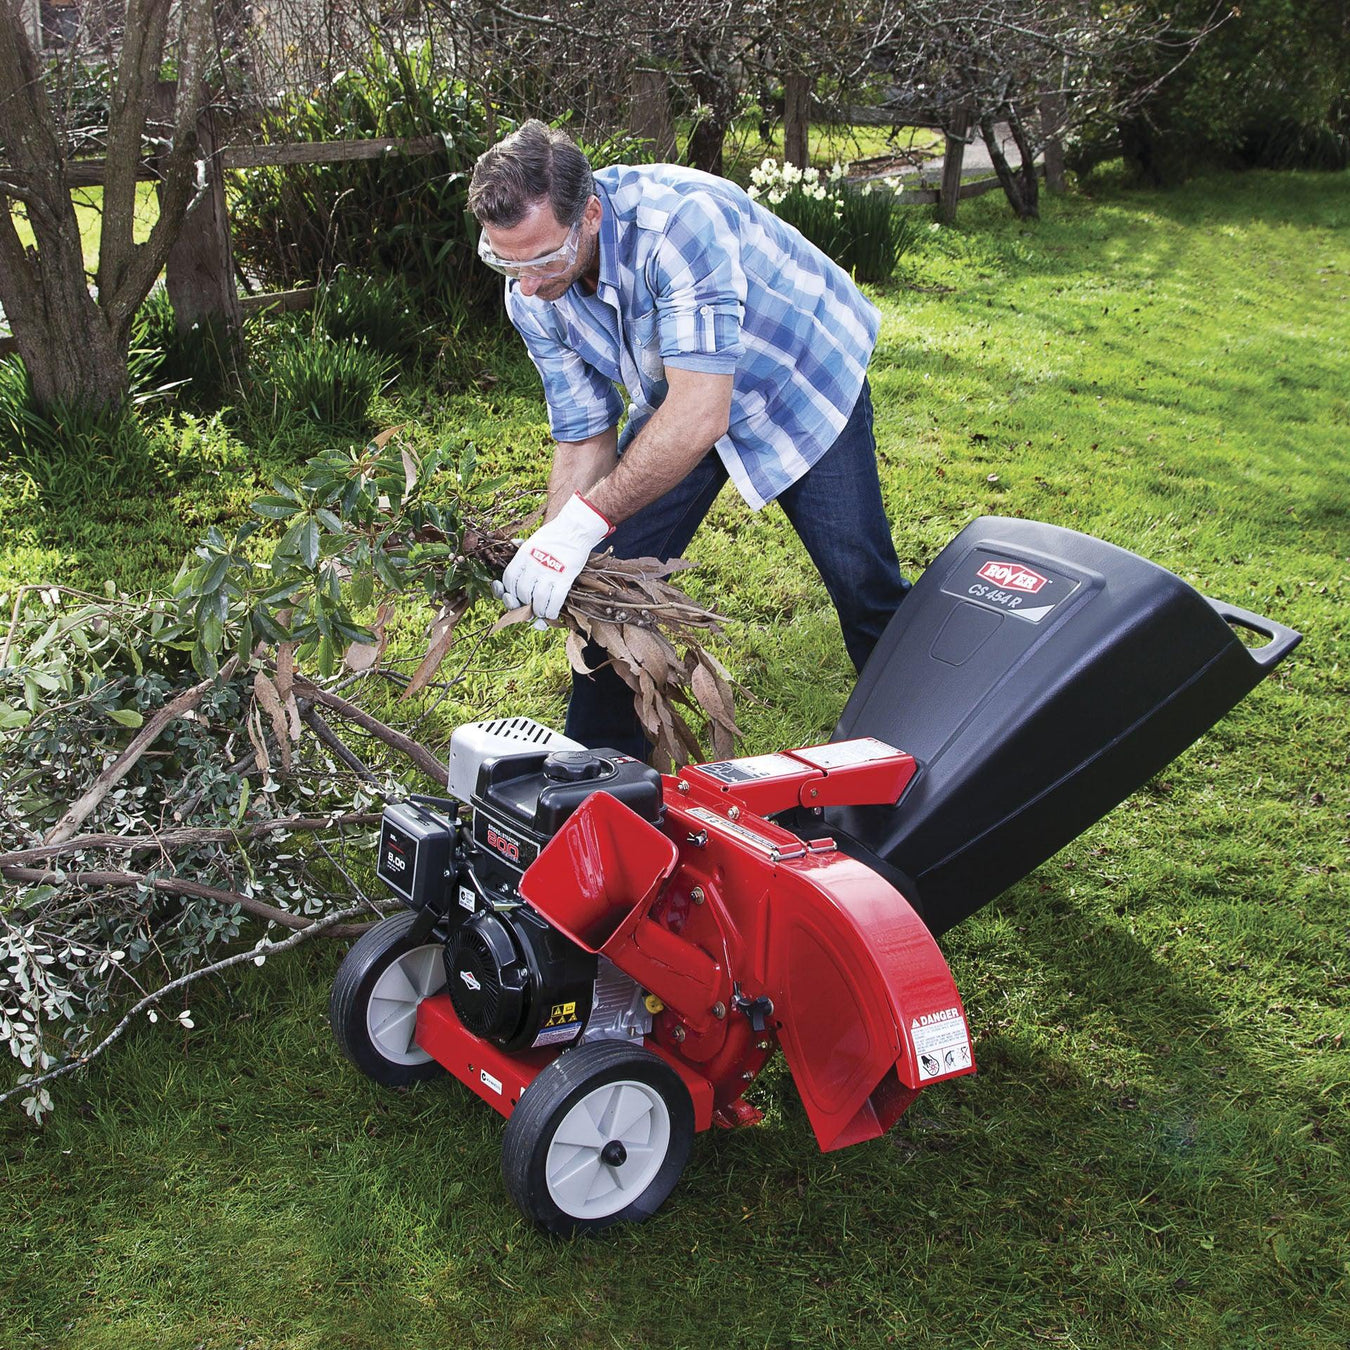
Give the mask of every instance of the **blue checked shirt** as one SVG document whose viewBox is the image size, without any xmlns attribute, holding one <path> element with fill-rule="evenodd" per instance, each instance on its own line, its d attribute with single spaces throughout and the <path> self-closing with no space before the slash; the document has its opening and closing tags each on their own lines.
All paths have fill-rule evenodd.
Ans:
<svg viewBox="0 0 1350 1350">
<path fill-rule="evenodd" d="M 675 165 L 603 168 L 594 176 L 602 207 L 599 290 L 591 296 L 578 283 L 555 303 L 522 295 L 514 280 L 506 285 L 506 307 L 542 378 L 553 438 L 561 443 L 589 439 L 618 424 L 624 409 L 618 386 L 626 390 L 630 404 L 619 450 L 629 443 L 667 394 L 665 367 L 735 375 L 729 429 L 715 445 L 733 483 L 752 508 L 759 509 L 798 479 L 826 452 L 845 426 L 861 390 L 879 327 L 879 315 L 845 272 L 790 227 L 726 180 Z"/>
</svg>

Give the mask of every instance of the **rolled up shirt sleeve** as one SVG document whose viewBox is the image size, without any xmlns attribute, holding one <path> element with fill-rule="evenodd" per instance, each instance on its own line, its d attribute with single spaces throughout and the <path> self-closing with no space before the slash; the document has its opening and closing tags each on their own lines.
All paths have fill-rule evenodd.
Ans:
<svg viewBox="0 0 1350 1350">
<path fill-rule="evenodd" d="M 549 322 L 531 307 L 526 305 L 514 287 L 508 287 L 506 300 L 508 315 L 522 338 L 542 381 L 549 415 L 550 433 L 555 441 L 567 443 L 586 440 L 618 425 L 623 409 L 622 400 L 612 382 L 565 343 Z"/>
<path fill-rule="evenodd" d="M 669 218 L 661 243 L 653 258 L 652 288 L 656 300 L 661 354 L 664 364 L 680 369 L 717 374 L 733 374 L 745 350 L 742 335 L 748 282 L 740 262 L 740 245 L 736 222 L 729 220 L 722 205 L 696 193 L 686 198 Z"/>
</svg>

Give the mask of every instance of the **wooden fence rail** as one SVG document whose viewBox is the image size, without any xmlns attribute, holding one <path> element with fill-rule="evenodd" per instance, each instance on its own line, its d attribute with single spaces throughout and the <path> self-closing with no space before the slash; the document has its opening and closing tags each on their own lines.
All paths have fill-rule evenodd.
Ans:
<svg viewBox="0 0 1350 1350">
<path fill-rule="evenodd" d="M 412 139 L 385 138 L 228 147 L 214 151 L 210 124 L 204 122 L 198 135 L 207 170 L 207 188 L 188 215 L 168 260 L 165 279 L 179 328 L 185 330 L 202 321 L 237 325 L 245 313 L 267 308 L 296 309 L 311 305 L 316 292 L 313 287 L 240 298 L 237 291 L 223 180 L 224 171 L 251 168 L 364 161 L 392 154 L 414 156 L 436 152 L 444 143 L 438 135 Z M 996 176 L 963 182 L 960 169 L 965 143 L 960 127 L 948 130 L 942 187 L 905 186 L 896 199 L 902 204 L 938 204 L 940 218 L 954 220 L 957 201 L 977 197 L 1000 186 Z M 93 159 L 71 162 L 65 172 L 70 188 L 101 186 L 107 169 L 104 160 Z M 153 182 L 159 177 L 151 161 L 139 166 L 137 178 Z M 17 350 L 13 338 L 0 337 L 0 358 Z"/>
</svg>

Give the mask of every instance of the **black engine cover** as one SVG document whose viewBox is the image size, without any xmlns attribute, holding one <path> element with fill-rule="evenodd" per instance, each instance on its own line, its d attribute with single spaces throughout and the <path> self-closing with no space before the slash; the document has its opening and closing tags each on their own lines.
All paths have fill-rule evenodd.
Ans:
<svg viewBox="0 0 1350 1350">
<path fill-rule="evenodd" d="M 447 945 L 445 955 L 449 996 L 460 1020 L 471 1033 L 509 1050 L 569 1043 L 579 1038 L 591 1009 L 597 958 L 574 945 L 525 904 L 503 912 L 482 910 L 455 929 Z"/>
</svg>

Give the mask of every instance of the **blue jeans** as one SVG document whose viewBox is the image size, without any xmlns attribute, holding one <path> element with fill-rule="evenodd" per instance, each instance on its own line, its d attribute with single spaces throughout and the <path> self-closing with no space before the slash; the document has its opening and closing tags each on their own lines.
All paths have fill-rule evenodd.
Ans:
<svg viewBox="0 0 1350 1350">
<path fill-rule="evenodd" d="M 777 498 L 819 572 L 839 616 L 847 653 L 859 672 L 910 585 L 901 575 L 882 501 L 877 468 L 870 390 L 866 380 L 847 424 L 823 458 Z M 728 476 L 716 451 L 711 451 L 681 483 L 619 525 L 606 543 L 616 557 L 681 557 Z M 608 666 L 591 676 L 574 675 L 565 734 L 591 748 L 607 747 L 646 760 L 651 748 L 634 713 L 631 692 Z M 607 658 L 593 643 L 586 648 L 585 662 L 594 668 Z"/>
</svg>

